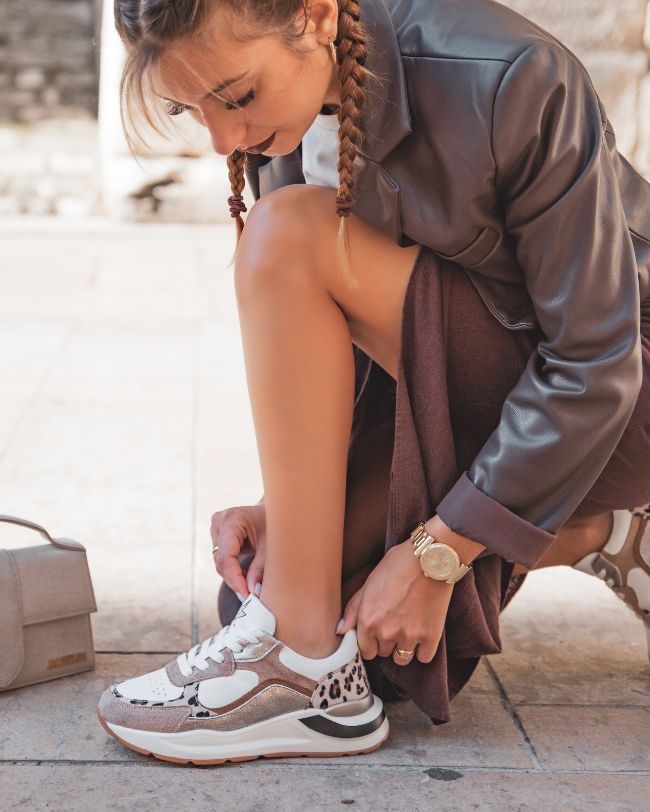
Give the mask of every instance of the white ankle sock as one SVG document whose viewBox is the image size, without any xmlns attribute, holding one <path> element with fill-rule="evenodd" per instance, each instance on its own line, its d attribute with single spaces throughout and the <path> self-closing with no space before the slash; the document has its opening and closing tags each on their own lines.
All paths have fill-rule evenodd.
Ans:
<svg viewBox="0 0 650 812">
<path fill-rule="evenodd" d="M 280 661 L 289 668 L 303 675 L 314 679 L 318 679 L 328 672 L 339 668 L 351 660 L 358 651 L 356 628 L 348 630 L 343 636 L 339 648 L 328 657 L 315 659 L 304 656 L 284 645 L 279 654 Z"/>
</svg>

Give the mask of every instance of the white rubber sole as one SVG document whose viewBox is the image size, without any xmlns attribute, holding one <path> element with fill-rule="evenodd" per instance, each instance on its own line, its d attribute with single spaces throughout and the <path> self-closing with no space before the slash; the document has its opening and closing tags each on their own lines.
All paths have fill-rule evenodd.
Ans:
<svg viewBox="0 0 650 812">
<path fill-rule="evenodd" d="M 108 732 L 128 747 L 141 753 L 180 763 L 211 764 L 247 760 L 264 757 L 299 756 L 332 756 L 353 755 L 378 749 L 389 736 L 389 724 L 381 699 L 373 694 L 373 705 L 364 712 L 351 716 L 343 716 L 316 709 L 296 711 L 251 725 L 242 730 L 218 731 L 205 728 L 177 733 L 163 733 L 130 728 L 110 723 L 97 711 L 100 721 Z"/>
</svg>

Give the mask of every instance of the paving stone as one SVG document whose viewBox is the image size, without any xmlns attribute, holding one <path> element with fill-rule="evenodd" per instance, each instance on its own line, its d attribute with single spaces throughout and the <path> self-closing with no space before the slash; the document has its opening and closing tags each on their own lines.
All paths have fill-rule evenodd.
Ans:
<svg viewBox="0 0 650 812">
<path fill-rule="evenodd" d="M 512 768 L 532 768 L 534 765 L 521 737 L 510 716 L 502 706 L 499 696 L 484 666 L 480 664 L 467 686 L 451 704 L 451 722 L 437 727 L 410 701 L 387 704 L 386 711 L 391 727 L 390 739 L 380 749 L 364 756 L 368 762 L 377 765 L 440 765 Z M 314 759 L 323 762 L 344 764 L 344 757 L 336 759 Z"/>
<path fill-rule="evenodd" d="M 96 715 L 95 709 L 100 695 L 110 684 L 156 669 L 170 661 L 174 655 L 103 655 L 96 655 L 96 666 L 94 670 L 0 693 L 0 759 L 89 760 L 137 761 L 141 756 L 120 744 L 103 729 Z M 0 776 L 4 767 L 0 761 Z"/>
<path fill-rule="evenodd" d="M 193 412 L 195 400 L 195 326 L 183 317 L 170 324 L 166 317 L 174 312 L 171 299 L 157 308 L 154 296 L 147 316 L 147 290 L 178 289 L 192 276 L 191 262 L 172 279 L 172 263 L 167 262 L 169 277 L 158 284 L 152 270 L 163 258 L 160 247 L 150 252 L 145 282 L 132 282 L 143 318 L 135 310 L 127 316 L 119 314 L 119 303 L 130 298 L 128 280 L 123 272 L 112 279 L 110 262 L 102 269 L 96 259 L 112 241 L 79 234 L 77 251 L 63 253 L 61 236 L 51 239 L 52 250 L 30 251 L 36 240 L 22 238 L 26 251 L 19 251 L 20 240 L 14 236 L 11 262 L 0 274 L 11 292 L 10 313 L 1 318 L 5 336 L 13 325 L 17 357 L 26 359 L 24 368 L 6 363 L 3 378 L 14 394 L 1 407 L 12 440 L 0 460 L 0 485 L 3 495 L 3 512 L 36 520 L 57 535 L 69 535 L 86 544 L 99 611 L 92 616 L 96 650 L 154 650 L 185 649 L 191 644 L 192 556 L 192 498 Z M 70 317 L 62 334 L 61 319 L 53 321 L 52 343 L 35 339 L 62 310 Z M 139 267 L 146 266 L 146 241 L 139 243 L 139 257 L 129 254 L 134 264 L 127 270 L 136 281 Z M 56 285 L 77 300 L 76 308 L 64 303 Z M 43 290 L 36 305 L 29 291 Z M 38 317 L 40 328 L 25 336 Z M 114 292 L 113 303 L 106 305 L 107 292 Z M 24 530 L 18 543 L 26 543 Z M 16 333 L 15 324 L 25 325 Z"/>
<path fill-rule="evenodd" d="M 140 345 L 137 335 L 101 336 L 99 342 L 80 328 L 23 416 L 0 465 L 0 484 L 5 512 L 33 519 L 59 535 L 71 535 L 86 545 L 99 611 L 93 618 L 97 650 L 164 650 L 189 646 L 191 605 L 193 338 L 161 339 L 154 350 L 155 335 Z M 157 354 L 156 375 L 149 360 L 153 353 Z M 173 343 L 176 351 L 165 356 L 165 345 Z M 175 387 L 178 394 L 165 398 L 165 390 Z M 83 384 L 88 369 L 91 382 Z"/>
<path fill-rule="evenodd" d="M 75 241 L 75 251 L 71 254 L 69 240 L 60 238 L 47 239 L 47 248 L 40 239 L 25 239 L 24 235 L 3 235 L 3 259 L 0 276 L 5 293 L 0 300 L 0 313 L 4 321 L 20 319 L 23 324 L 27 318 L 39 317 L 43 320 L 58 319 L 84 315 L 92 305 L 93 291 L 93 282 L 96 272 L 98 250 L 91 240 L 81 237 Z"/>
<path fill-rule="evenodd" d="M 554 707 L 525 706 L 518 708 L 518 712 L 542 766 L 550 770 L 597 770 L 650 771 L 650 708 Z"/>
<path fill-rule="evenodd" d="M 0 407 L 0 455 L 5 451 L 23 416 L 37 392 L 39 386 L 59 354 L 71 327 L 65 319 L 54 319 L 47 321 L 36 319 L 13 319 L 3 318 L 0 322 L 0 345 L 11 350 L 0 354 L 0 379 L 4 382 Z"/>
<path fill-rule="evenodd" d="M 95 649 L 99 651 L 163 651 L 184 649 L 191 645 L 191 496 L 187 481 L 174 480 L 132 483 L 126 486 L 83 482 L 67 476 L 57 483 L 53 473 L 38 479 L 0 479 L 4 512 L 36 521 L 55 536 L 69 536 L 85 545 L 98 609 L 91 617 Z M 26 546 L 34 541 L 44 543 L 40 536 L 31 533 L 32 542 L 27 536 L 27 530 L 13 531 L 14 545 L 3 543 L 3 546 Z M 2 536 L 3 542 L 10 538 L 5 531 Z"/>
<path fill-rule="evenodd" d="M 530 574 L 520 592 L 501 616 L 503 652 L 489 658 L 512 703 L 585 704 L 650 705 L 650 664 L 648 660 L 644 626 L 601 580 L 566 567 L 541 570 Z"/>
<path fill-rule="evenodd" d="M 305 765 L 304 760 L 296 759 L 291 769 L 262 760 L 237 765 L 230 764 L 199 768 L 168 765 L 0 765 L 0 790 L 5 798 L 4 810 L 87 812 L 92 811 L 130 812 L 134 809 L 178 810 L 199 809 L 209 812 L 225 812 L 235 806 L 239 812 L 265 812 L 270 809 L 291 812 L 350 809 L 360 812 L 400 812 L 435 809 L 441 812 L 538 812 L 543 809 L 562 809 L 571 812 L 639 812 L 646 809 L 650 783 L 649 776 L 589 775 L 561 775 L 431 770 L 431 776 L 421 769 L 397 768 L 363 768 L 350 759 L 348 768 Z"/>
</svg>

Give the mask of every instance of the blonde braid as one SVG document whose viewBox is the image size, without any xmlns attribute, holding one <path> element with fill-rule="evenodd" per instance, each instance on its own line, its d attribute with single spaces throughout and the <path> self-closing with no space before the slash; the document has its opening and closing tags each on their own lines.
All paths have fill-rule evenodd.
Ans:
<svg viewBox="0 0 650 812">
<path fill-rule="evenodd" d="M 337 244 L 342 263 L 343 278 L 350 287 L 358 287 L 359 283 L 352 273 L 350 262 L 349 237 L 346 219 L 356 201 L 354 167 L 355 158 L 363 140 L 363 133 L 359 127 L 365 95 L 364 88 L 367 73 L 364 66 L 367 54 L 364 32 L 360 21 L 359 0 L 340 0 L 339 7 L 337 55 L 340 87 L 340 105 L 337 113 L 339 122 L 339 157 L 337 168 L 339 175 L 339 186 L 336 200 L 338 213 L 340 217 Z"/>
<path fill-rule="evenodd" d="M 247 164 L 247 153 L 244 151 L 236 150 L 227 157 L 228 174 L 231 187 L 232 195 L 228 198 L 228 202 L 231 216 L 236 219 L 236 245 L 238 243 L 244 228 L 244 221 L 242 220 L 241 213 L 247 210 L 243 200 L 243 191 L 245 184 L 245 176 L 244 172 Z"/>
</svg>

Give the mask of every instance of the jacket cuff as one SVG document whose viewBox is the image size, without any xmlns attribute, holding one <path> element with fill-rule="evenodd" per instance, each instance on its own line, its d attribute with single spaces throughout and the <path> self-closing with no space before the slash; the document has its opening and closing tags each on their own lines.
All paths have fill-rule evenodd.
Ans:
<svg viewBox="0 0 650 812">
<path fill-rule="evenodd" d="M 534 567 L 548 547 L 556 540 L 557 536 L 531 524 L 482 491 L 474 484 L 465 471 L 437 507 L 437 514 L 450 529 L 461 535 L 478 542 L 508 561 L 522 564 L 528 568 Z"/>
</svg>

